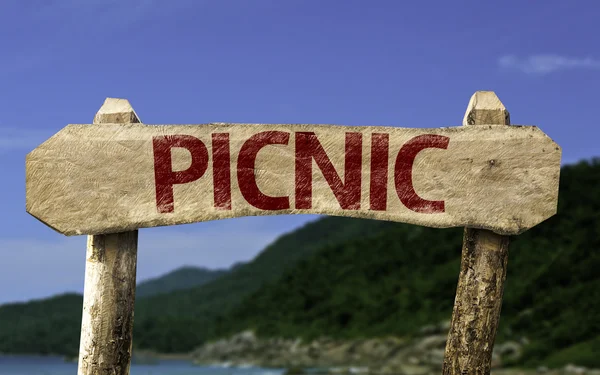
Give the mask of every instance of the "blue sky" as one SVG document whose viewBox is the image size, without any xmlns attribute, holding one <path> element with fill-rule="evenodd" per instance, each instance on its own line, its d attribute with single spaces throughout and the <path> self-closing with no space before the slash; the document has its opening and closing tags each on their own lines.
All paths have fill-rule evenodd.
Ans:
<svg viewBox="0 0 600 375">
<path fill-rule="evenodd" d="M 102 0 L 1 0 L 0 7 L 0 149 L 1 192 L 0 241 L 0 303 L 38 298 L 66 291 L 82 291 L 85 263 L 85 236 L 67 238 L 52 231 L 25 212 L 24 155 L 69 123 L 90 123 L 106 97 L 128 98 L 144 123 L 152 124 L 227 122 L 280 123 L 328 123 L 348 125 L 389 125 L 407 127 L 459 126 L 470 96 L 477 90 L 494 90 L 509 110 L 513 124 L 537 125 L 563 148 L 563 163 L 600 155 L 598 113 L 600 85 L 600 1 L 486 1 L 314 0 Z M 140 231 L 138 279 L 154 277 L 186 264 L 215 268 L 250 259 L 279 235 L 297 227 L 315 216 L 275 216 L 243 218 Z"/>
</svg>

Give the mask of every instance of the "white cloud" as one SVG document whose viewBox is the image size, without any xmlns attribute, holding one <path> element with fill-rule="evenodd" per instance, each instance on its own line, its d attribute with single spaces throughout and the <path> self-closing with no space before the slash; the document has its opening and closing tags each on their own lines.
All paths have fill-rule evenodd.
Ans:
<svg viewBox="0 0 600 375">
<path fill-rule="evenodd" d="M 525 73 L 530 74 L 544 75 L 561 70 L 574 69 L 600 69 L 600 60 L 589 57 L 583 58 L 575 58 L 550 54 L 543 55 L 533 55 L 523 59 L 513 55 L 506 55 L 501 57 L 498 61 L 499 66 L 503 68 L 520 70 Z"/>
</svg>

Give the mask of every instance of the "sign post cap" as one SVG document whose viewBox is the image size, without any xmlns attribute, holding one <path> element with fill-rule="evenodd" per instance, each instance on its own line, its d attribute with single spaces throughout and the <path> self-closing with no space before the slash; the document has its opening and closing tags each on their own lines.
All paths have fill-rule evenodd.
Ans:
<svg viewBox="0 0 600 375">
<path fill-rule="evenodd" d="M 506 108 L 495 93 L 492 91 L 477 91 L 472 95 L 463 119 L 463 125 L 510 125 L 510 115 Z"/>
<path fill-rule="evenodd" d="M 102 106 L 95 115 L 93 122 L 94 124 L 111 123 L 141 123 L 141 121 L 135 112 L 127 99 L 111 98 L 106 98 Z"/>
</svg>

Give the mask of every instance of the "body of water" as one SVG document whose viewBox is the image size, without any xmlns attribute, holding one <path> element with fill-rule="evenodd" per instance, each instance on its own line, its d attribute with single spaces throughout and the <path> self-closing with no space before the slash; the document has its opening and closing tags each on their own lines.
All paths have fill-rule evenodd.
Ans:
<svg viewBox="0 0 600 375">
<path fill-rule="evenodd" d="M 255 368 L 255 367 L 238 368 L 219 366 L 197 366 L 187 361 L 169 360 L 164 360 L 152 365 L 131 364 L 130 375 L 282 375 L 285 370 Z M 77 363 L 66 362 L 60 357 L 13 356 L 12 356 L 0 356 L 0 375 L 77 375 Z"/>
</svg>

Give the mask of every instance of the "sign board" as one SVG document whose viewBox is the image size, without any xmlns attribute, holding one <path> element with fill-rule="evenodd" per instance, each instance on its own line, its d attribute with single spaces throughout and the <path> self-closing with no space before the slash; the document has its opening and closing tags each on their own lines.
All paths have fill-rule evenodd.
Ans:
<svg viewBox="0 0 600 375">
<path fill-rule="evenodd" d="M 30 214 L 65 235 L 113 233 L 141 228 L 189 223 L 243 216 L 279 214 L 321 214 L 389 220 L 433 227 L 465 227 L 487 229 L 506 235 L 521 233 L 556 213 L 561 151 L 558 145 L 536 127 L 495 125 L 440 128 L 355 127 L 326 125 L 278 125 L 213 123 L 200 125 L 151 125 L 137 124 L 69 125 L 26 156 L 26 208 Z"/>
</svg>

